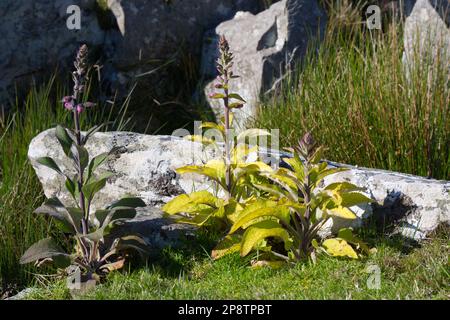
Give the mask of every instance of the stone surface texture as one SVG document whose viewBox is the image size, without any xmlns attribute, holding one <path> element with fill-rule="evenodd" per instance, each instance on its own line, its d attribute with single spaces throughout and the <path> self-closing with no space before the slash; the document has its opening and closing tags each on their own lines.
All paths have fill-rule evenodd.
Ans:
<svg viewBox="0 0 450 320">
<path fill-rule="evenodd" d="M 235 119 L 241 126 L 250 118 L 255 116 L 260 95 L 275 88 L 295 63 L 305 55 L 311 36 L 318 36 L 318 32 L 323 34 L 327 18 L 323 10 L 315 0 L 283 0 L 274 4 L 266 10 L 255 15 L 249 12 L 238 12 L 233 19 L 222 23 L 206 34 L 203 47 L 201 73 L 207 79 L 213 79 L 217 74 L 215 67 L 215 62 L 218 56 L 218 40 L 220 35 L 224 35 L 228 40 L 235 59 L 233 71 L 241 77 L 232 81 L 230 85 L 231 91 L 239 93 L 247 102 L 246 107 L 235 111 Z M 206 84 L 204 91 L 206 99 L 216 115 L 222 115 L 222 108 L 219 100 L 213 100 L 208 97 L 211 92 L 215 92 L 213 80 Z"/>
<path fill-rule="evenodd" d="M 135 225 L 138 230 L 147 230 L 155 236 L 155 230 L 161 230 L 162 239 L 169 239 L 183 227 L 173 226 L 162 218 L 162 214 L 157 208 L 179 194 L 196 190 L 211 189 L 211 185 L 198 175 L 176 175 L 175 169 L 184 165 L 204 163 L 214 155 L 210 150 L 204 150 L 200 144 L 172 136 L 156 136 L 125 132 L 107 132 L 93 135 L 86 146 L 92 156 L 108 151 L 113 147 L 121 147 L 114 158 L 99 167 L 98 175 L 107 169 L 115 174 L 94 199 L 93 209 L 100 208 L 126 195 L 141 197 L 149 207 L 142 209 L 136 220 L 154 220 L 143 227 Z M 326 177 L 324 184 L 340 181 L 349 181 L 363 188 L 366 195 L 375 200 L 374 204 L 353 208 L 359 218 L 352 221 L 333 221 L 323 231 L 324 235 L 341 227 L 348 226 L 359 227 L 364 219 L 374 214 L 397 222 L 399 230 L 405 236 L 416 239 L 421 239 L 437 228 L 440 223 L 450 224 L 450 182 L 436 180 L 383 170 L 360 168 L 337 163 L 329 162 L 329 167 L 348 167 L 350 170 Z M 37 158 L 47 156 L 53 157 L 64 172 L 70 172 L 70 161 L 64 154 L 56 139 L 54 129 L 49 129 L 36 136 L 30 144 L 28 156 L 42 184 L 46 197 L 58 196 L 65 204 L 71 204 L 71 200 L 64 187 L 64 180 L 53 171 L 37 163 Z M 271 152 L 274 158 L 290 156 L 284 153 Z M 153 241 L 161 244 L 159 231 L 158 231 Z M 269 151 L 263 151 L 262 156 L 266 156 Z"/>
<path fill-rule="evenodd" d="M 173 58 L 179 62 L 182 48 L 187 55 L 199 56 L 204 31 L 214 27 L 221 22 L 229 19 L 239 10 L 250 11 L 255 13 L 262 10 L 264 1 L 260 0 L 32 0 L 1 0 L 0 5 L 0 28 L 2 35 L 0 42 L 2 49 L 0 53 L 0 107 L 9 105 L 8 100 L 14 101 L 14 83 L 24 87 L 29 84 L 32 77 L 48 76 L 59 66 L 60 71 L 72 71 L 72 62 L 76 52 L 81 43 L 85 43 L 91 48 L 93 63 L 97 58 L 102 67 L 101 76 L 103 87 L 113 93 L 119 88 L 126 93 L 132 81 L 149 82 L 155 86 L 164 75 L 155 72 L 142 76 L 147 72 L 160 67 Z M 68 30 L 66 23 L 72 12 L 67 13 L 67 8 L 73 4 L 80 8 L 81 28 L 77 30 Z"/>
<path fill-rule="evenodd" d="M 404 34 L 404 51 L 403 60 L 408 73 L 419 63 L 427 68 L 433 66 L 437 66 L 436 62 L 441 61 L 440 67 L 447 68 L 450 76 L 450 30 L 449 26 L 450 22 L 450 2 L 446 0 L 417 0 L 414 4 L 405 21 Z M 424 70 L 433 71 L 433 68 Z"/>
</svg>

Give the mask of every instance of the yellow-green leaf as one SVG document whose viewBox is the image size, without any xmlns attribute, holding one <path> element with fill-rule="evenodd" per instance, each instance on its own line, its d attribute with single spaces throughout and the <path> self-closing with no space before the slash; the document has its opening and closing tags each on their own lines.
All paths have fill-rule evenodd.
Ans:
<svg viewBox="0 0 450 320">
<path fill-rule="evenodd" d="M 277 202 L 269 200 L 260 200 L 249 205 L 243 209 L 240 213 L 238 218 L 230 230 L 230 234 L 238 230 L 239 228 L 244 227 L 251 222 L 256 219 L 260 220 L 261 219 L 274 218 L 282 220 L 287 223 L 289 223 L 289 209 L 285 206 L 278 206 Z"/>
<path fill-rule="evenodd" d="M 329 215 L 345 219 L 356 219 L 357 217 L 355 213 L 348 208 L 340 206 L 337 207 L 332 209 L 329 209 L 327 210 Z"/>
<path fill-rule="evenodd" d="M 201 135 L 188 135 L 183 138 L 186 140 L 187 140 L 195 142 L 199 142 L 206 145 L 215 144 L 216 142 L 214 140 Z"/>
<path fill-rule="evenodd" d="M 344 191 L 348 192 L 361 190 L 364 188 L 361 188 L 351 183 L 347 182 L 335 182 L 337 183 L 332 183 L 328 185 L 325 188 L 325 190 L 340 191 Z"/>
<path fill-rule="evenodd" d="M 333 239 L 328 239 L 323 242 L 323 246 L 327 252 L 328 253 L 333 256 L 349 257 L 354 259 L 358 259 L 358 255 L 357 254 L 354 250 L 345 240 L 341 239 L 331 238 Z"/>
<path fill-rule="evenodd" d="M 280 238 L 285 244 L 285 249 L 288 250 L 291 244 L 291 240 L 287 231 L 282 228 L 280 224 L 272 220 L 266 220 L 255 224 L 250 227 L 246 231 L 243 236 L 241 248 L 241 256 L 245 256 L 262 240 L 269 237 L 273 237 Z"/>
<path fill-rule="evenodd" d="M 228 254 L 234 253 L 239 251 L 241 247 L 241 240 L 242 236 L 237 234 L 232 234 L 234 235 L 228 235 L 220 241 L 217 245 L 212 251 L 211 257 L 215 260 L 220 258 Z"/>
<path fill-rule="evenodd" d="M 221 132 L 224 132 L 225 130 L 223 125 L 220 125 L 216 123 L 212 122 L 202 122 L 202 125 L 201 123 L 200 128 L 215 129 Z"/>
<path fill-rule="evenodd" d="M 294 170 L 295 174 L 300 181 L 303 181 L 304 179 L 304 167 L 303 163 L 296 153 L 293 158 L 284 158 L 283 161 L 285 162 Z"/>
<path fill-rule="evenodd" d="M 356 192 L 351 192 L 347 193 L 341 193 L 340 195 L 342 200 L 341 205 L 345 207 L 350 207 L 358 204 L 367 203 L 373 202 L 373 200 L 364 195 L 364 194 Z"/>
<path fill-rule="evenodd" d="M 359 247 L 363 252 L 367 254 L 367 255 L 371 253 L 370 249 L 369 248 L 366 243 L 365 244 L 362 240 L 355 236 L 350 228 L 343 228 L 339 230 L 338 234 L 338 238 L 342 239 Z"/>
<path fill-rule="evenodd" d="M 259 260 L 251 263 L 251 268 L 254 269 L 266 267 L 268 267 L 272 269 L 278 269 L 282 267 L 286 264 L 285 261 L 277 261 L 263 260 Z"/>
<path fill-rule="evenodd" d="M 191 165 L 182 167 L 177 169 L 177 173 L 181 174 L 190 173 L 194 173 L 206 176 L 219 183 L 224 184 L 225 175 L 226 171 L 226 167 L 224 161 L 215 159 L 210 161 L 203 166 Z"/>
<path fill-rule="evenodd" d="M 163 211 L 169 214 L 176 214 L 181 212 L 185 212 L 190 213 L 202 208 L 198 205 L 204 205 L 203 209 L 204 208 L 211 207 L 218 207 L 220 200 L 213 195 L 207 191 L 200 191 L 189 194 L 183 194 L 176 197 L 163 206 Z"/>
</svg>

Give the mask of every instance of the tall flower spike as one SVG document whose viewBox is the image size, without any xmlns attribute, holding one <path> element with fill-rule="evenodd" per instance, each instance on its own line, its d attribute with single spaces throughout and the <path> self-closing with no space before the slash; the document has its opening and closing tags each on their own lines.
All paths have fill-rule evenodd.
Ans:
<svg viewBox="0 0 450 320">
<path fill-rule="evenodd" d="M 310 132 L 307 132 L 302 138 L 294 149 L 301 154 L 306 158 L 308 158 L 314 152 L 316 148 L 316 144 L 315 140 Z"/>
<path fill-rule="evenodd" d="M 75 70 L 72 75 L 74 83 L 74 96 L 77 98 L 84 91 L 85 87 L 85 82 L 87 79 L 87 67 L 88 49 L 87 45 L 83 44 L 78 51 L 74 64 Z"/>
</svg>

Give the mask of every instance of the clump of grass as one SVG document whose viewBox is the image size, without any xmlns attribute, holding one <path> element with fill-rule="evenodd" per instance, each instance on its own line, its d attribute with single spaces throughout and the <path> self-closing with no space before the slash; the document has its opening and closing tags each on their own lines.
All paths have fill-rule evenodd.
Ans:
<svg viewBox="0 0 450 320">
<path fill-rule="evenodd" d="M 450 142 L 450 123 L 449 119 L 450 93 L 448 73 L 450 61 L 435 61 L 434 72 L 417 64 L 408 78 L 402 63 L 403 45 L 401 25 L 392 24 L 383 32 L 376 30 L 369 32 L 362 24 L 343 27 L 331 20 L 324 40 L 317 51 L 311 51 L 303 64 L 285 80 L 279 91 L 263 103 L 255 127 L 280 128 L 281 143 L 286 147 L 299 139 L 302 132 L 310 129 L 329 149 L 325 156 L 331 160 L 363 166 L 381 168 L 441 179 L 450 179 L 450 152 L 448 146 Z"/>
</svg>

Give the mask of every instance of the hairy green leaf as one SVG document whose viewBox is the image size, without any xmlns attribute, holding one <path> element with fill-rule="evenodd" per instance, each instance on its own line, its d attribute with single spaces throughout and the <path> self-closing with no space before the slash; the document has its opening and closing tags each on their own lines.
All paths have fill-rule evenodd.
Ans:
<svg viewBox="0 0 450 320">
<path fill-rule="evenodd" d="M 235 99 L 240 101 L 244 103 L 246 103 L 245 99 L 242 98 L 239 94 L 235 93 L 231 93 L 227 96 L 229 96 L 229 98 Z"/>
<path fill-rule="evenodd" d="M 74 142 L 68 134 L 66 129 L 60 125 L 57 125 L 55 132 L 57 138 L 66 156 L 70 157 L 70 151 L 71 147 Z"/>
<path fill-rule="evenodd" d="M 70 255 L 64 252 L 62 248 L 56 244 L 56 242 L 51 238 L 47 238 L 41 240 L 34 244 L 24 253 L 20 259 L 20 264 L 25 264 L 48 258 L 52 258 L 59 257 L 65 259 L 57 259 L 60 265 L 56 267 L 62 267 L 70 265 Z"/>
<path fill-rule="evenodd" d="M 291 245 L 291 241 L 288 233 L 280 224 L 275 221 L 271 220 L 264 220 L 253 225 L 246 230 L 243 236 L 241 248 L 240 252 L 242 256 L 246 256 L 260 241 L 269 237 L 273 237 L 280 238 L 285 244 L 285 249 L 289 249 Z"/>
<path fill-rule="evenodd" d="M 147 205 L 146 204 L 141 198 L 135 197 L 127 197 L 123 198 L 114 202 L 108 206 L 108 208 L 121 207 L 130 207 L 135 208 L 140 207 L 144 207 Z"/>
<path fill-rule="evenodd" d="M 43 165 L 53 170 L 62 175 L 63 175 L 62 171 L 53 159 L 49 157 L 41 157 L 36 160 L 39 164 Z"/>
</svg>

